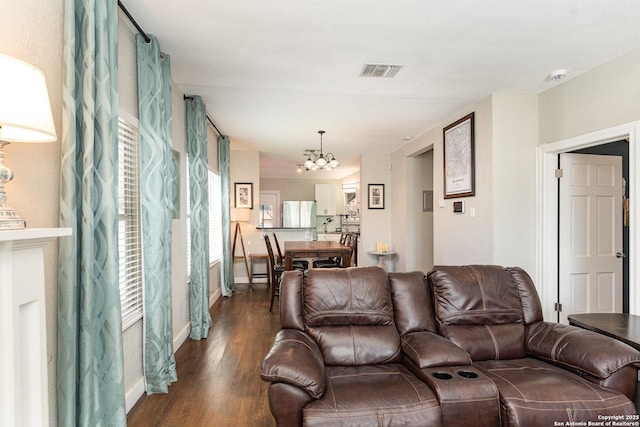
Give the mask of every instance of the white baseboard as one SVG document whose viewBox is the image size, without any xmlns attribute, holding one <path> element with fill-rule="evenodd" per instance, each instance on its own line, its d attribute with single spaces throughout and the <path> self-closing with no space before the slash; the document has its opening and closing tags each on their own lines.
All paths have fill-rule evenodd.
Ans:
<svg viewBox="0 0 640 427">
<path fill-rule="evenodd" d="M 219 288 L 210 296 L 209 301 L 209 308 L 211 308 L 214 303 L 222 296 L 221 289 Z"/>
<path fill-rule="evenodd" d="M 141 378 L 131 389 L 127 391 L 125 396 L 126 412 L 128 413 L 135 404 L 145 392 L 145 383 L 144 378 Z M 187 339 L 190 333 L 190 323 L 188 322 L 180 332 L 175 337 L 173 341 L 173 349 L 175 353 Z M 211 307 L 222 295 L 219 288 L 209 297 L 209 307 Z"/>
<path fill-rule="evenodd" d="M 145 392 L 145 382 L 143 377 L 126 393 L 125 399 L 126 409 L 127 414 L 139 399 Z"/>
<path fill-rule="evenodd" d="M 173 341 L 173 346 L 174 354 L 186 340 L 189 336 L 190 332 L 190 323 L 187 323 L 183 329 L 176 335 Z"/>
</svg>

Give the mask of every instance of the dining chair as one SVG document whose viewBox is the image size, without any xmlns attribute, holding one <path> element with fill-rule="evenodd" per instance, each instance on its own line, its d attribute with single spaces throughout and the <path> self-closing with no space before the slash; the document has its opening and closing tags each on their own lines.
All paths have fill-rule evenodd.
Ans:
<svg viewBox="0 0 640 427">
<path fill-rule="evenodd" d="M 272 312 L 275 297 L 278 292 L 279 294 L 280 281 L 282 274 L 285 270 L 283 263 L 276 263 L 276 261 L 271 243 L 267 234 L 265 234 L 264 237 L 268 255 L 268 259 L 269 269 L 271 276 L 271 297 L 269 309 L 269 312 Z"/>
<path fill-rule="evenodd" d="M 313 268 L 332 268 L 336 266 L 341 264 L 341 257 L 331 257 L 324 259 L 318 259 L 313 262 Z M 345 245 L 351 233 L 347 232 L 342 232 L 339 241 L 340 245 Z"/>
<path fill-rule="evenodd" d="M 341 235 L 341 244 L 349 246 L 351 249 L 350 253 L 351 261 L 350 265 L 354 267 L 357 263 L 355 262 L 354 255 L 356 252 L 358 234 L 350 233 L 343 233 L 345 241 Z M 321 260 L 317 260 L 313 262 L 313 268 L 342 268 L 342 257 L 335 257 L 329 259 Z"/>
<path fill-rule="evenodd" d="M 307 260 L 294 259 L 292 262 L 292 268 L 295 270 L 299 270 L 303 271 L 308 269 L 309 264 Z M 278 263 L 284 265 L 285 261 L 281 251 L 279 243 L 277 237 L 275 233 L 273 233 L 273 237 L 278 255 Z"/>
</svg>

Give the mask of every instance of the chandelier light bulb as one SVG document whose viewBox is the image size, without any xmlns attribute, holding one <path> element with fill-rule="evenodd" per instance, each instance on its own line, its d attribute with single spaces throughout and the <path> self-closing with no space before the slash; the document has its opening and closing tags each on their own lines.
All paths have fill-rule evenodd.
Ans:
<svg viewBox="0 0 640 427">
<path fill-rule="evenodd" d="M 309 169 L 314 165 L 313 160 L 312 162 L 310 155 L 305 162 L 304 164 L 305 168 Z"/>
</svg>

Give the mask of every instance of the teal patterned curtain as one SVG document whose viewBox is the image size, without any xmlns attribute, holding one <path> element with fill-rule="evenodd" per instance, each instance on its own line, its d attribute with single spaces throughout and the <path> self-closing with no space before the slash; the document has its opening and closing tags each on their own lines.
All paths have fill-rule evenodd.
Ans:
<svg viewBox="0 0 640 427">
<path fill-rule="evenodd" d="M 209 207 L 207 138 L 205 105 L 199 96 L 186 97 L 187 117 L 187 126 L 189 165 L 190 196 L 191 252 L 190 300 L 191 338 L 197 340 L 207 337 L 211 322 L 208 303 L 209 293 Z"/>
<path fill-rule="evenodd" d="M 230 203 L 230 144 L 227 136 L 220 136 L 218 139 L 218 146 L 220 167 L 221 185 L 222 209 L 222 221 L 223 275 L 223 282 L 221 288 L 222 296 L 231 296 L 235 288 L 233 266 L 233 254 L 231 254 Z"/>
<path fill-rule="evenodd" d="M 58 280 L 57 409 L 59 426 L 126 426 L 121 312 L 120 308 L 118 252 L 117 128 L 118 124 L 117 24 L 118 20 L 117 1 L 64 0 L 63 101 L 60 218 L 60 227 L 71 227 L 74 235 L 60 239 Z"/>
<path fill-rule="evenodd" d="M 172 199 L 171 189 L 172 153 L 172 123 L 170 57 L 161 52 L 157 39 L 152 35 L 150 44 L 138 33 L 137 38 L 137 58 L 141 170 L 140 177 L 141 215 L 143 250 L 144 302 L 144 368 L 147 394 L 167 393 L 169 384 L 177 380 L 173 345 L 171 284 L 171 221 Z"/>
</svg>

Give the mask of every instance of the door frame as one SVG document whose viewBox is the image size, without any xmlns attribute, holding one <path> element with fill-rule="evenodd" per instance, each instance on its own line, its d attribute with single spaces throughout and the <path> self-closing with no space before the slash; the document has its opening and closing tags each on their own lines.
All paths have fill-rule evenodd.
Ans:
<svg viewBox="0 0 640 427">
<path fill-rule="evenodd" d="M 550 321 L 558 319 L 553 305 L 557 302 L 558 282 L 558 261 L 557 257 L 558 239 L 558 187 L 555 175 L 558 154 L 611 142 L 622 139 L 629 139 L 629 191 L 630 213 L 629 268 L 629 278 L 638 277 L 640 262 L 638 227 L 640 219 L 640 189 L 637 185 L 640 169 L 640 121 L 630 123 L 538 146 L 537 151 L 537 192 L 536 196 L 537 216 L 536 274 L 544 318 Z M 629 314 L 640 314 L 640 284 L 634 283 L 630 278 L 629 291 Z"/>
</svg>

